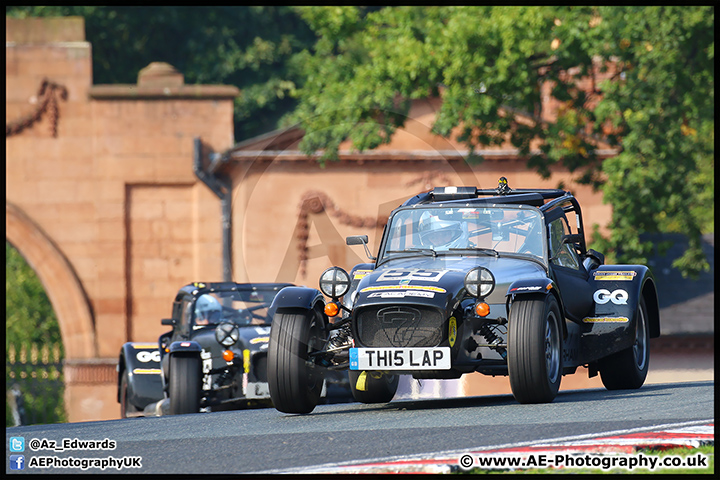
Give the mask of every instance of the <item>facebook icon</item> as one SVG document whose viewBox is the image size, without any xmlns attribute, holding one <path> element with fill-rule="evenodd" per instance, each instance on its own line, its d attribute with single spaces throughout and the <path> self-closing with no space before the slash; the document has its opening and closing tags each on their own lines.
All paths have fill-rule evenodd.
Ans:
<svg viewBox="0 0 720 480">
<path fill-rule="evenodd" d="M 13 470 L 23 470 L 24 468 L 25 462 L 24 455 L 10 455 L 10 469 Z"/>
</svg>

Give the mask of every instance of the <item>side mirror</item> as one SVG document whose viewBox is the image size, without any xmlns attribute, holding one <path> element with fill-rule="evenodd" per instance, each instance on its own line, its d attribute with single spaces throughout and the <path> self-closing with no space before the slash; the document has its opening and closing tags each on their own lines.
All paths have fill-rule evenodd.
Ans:
<svg viewBox="0 0 720 480">
<path fill-rule="evenodd" d="M 583 264 L 587 271 L 595 269 L 604 264 L 604 255 L 590 248 L 587 252 L 586 257 L 583 262 Z"/>
<path fill-rule="evenodd" d="M 562 244 L 569 244 L 582 243 L 583 239 L 582 235 L 580 234 L 571 234 L 569 235 L 563 235 L 561 240 Z"/>
<path fill-rule="evenodd" d="M 346 245 L 363 245 L 365 251 L 368 258 L 374 261 L 378 259 L 371 255 L 367 245 L 368 241 L 368 235 L 358 235 L 356 236 L 350 236 L 346 237 Z"/>
<path fill-rule="evenodd" d="M 161 322 L 162 325 L 166 325 L 171 326 L 176 324 L 174 323 L 176 323 L 174 319 L 170 318 L 171 319 L 162 319 Z"/>
<path fill-rule="evenodd" d="M 346 244 L 349 245 L 358 245 L 367 244 L 368 240 L 368 236 L 366 235 L 359 235 L 355 236 L 350 236 L 346 237 Z"/>
</svg>

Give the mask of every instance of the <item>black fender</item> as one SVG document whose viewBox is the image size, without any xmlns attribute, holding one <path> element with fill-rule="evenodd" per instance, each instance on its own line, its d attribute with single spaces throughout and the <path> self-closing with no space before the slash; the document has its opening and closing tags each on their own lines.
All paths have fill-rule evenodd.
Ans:
<svg viewBox="0 0 720 480">
<path fill-rule="evenodd" d="M 375 269 L 375 263 L 362 263 L 354 266 L 351 271 L 350 274 L 351 283 L 348 291 L 343 298 L 343 304 L 350 310 L 352 310 L 358 286 L 361 280 Z"/>
<path fill-rule="evenodd" d="M 172 342 L 168 348 L 168 353 L 172 355 L 173 354 L 193 354 L 197 353 L 199 355 L 202 350 L 201 346 L 198 342 L 186 340 L 187 341 L 178 341 Z"/>
<path fill-rule="evenodd" d="M 157 344 L 150 343 L 128 342 L 123 345 L 119 355 L 117 384 L 118 388 L 117 399 L 120 403 L 120 385 L 123 374 L 127 371 L 128 375 L 128 402 L 141 409 L 151 403 L 163 398 L 163 392 L 160 362 L 160 352 Z"/>
<path fill-rule="evenodd" d="M 162 376 L 161 374 L 163 392 L 167 390 L 168 384 L 170 360 L 170 356 L 174 355 L 193 356 L 200 356 L 202 349 L 201 345 L 197 341 L 184 340 L 172 342 L 167 348 L 167 352 L 162 357 L 161 364 Z"/>
<path fill-rule="evenodd" d="M 299 287 L 293 286 L 283 288 L 275 297 L 270 308 L 274 313 L 279 310 L 296 309 L 302 309 L 309 310 L 318 309 L 322 313 L 324 306 L 324 296 L 319 290 L 306 287 Z"/>
<path fill-rule="evenodd" d="M 650 338 L 656 338 L 660 336 L 660 324 L 659 301 L 655 281 L 649 269 L 642 284 L 642 294 L 644 298 L 649 319 L 649 334 Z"/>
<path fill-rule="evenodd" d="M 507 314 L 509 318 L 509 309 L 510 303 L 517 295 L 536 294 L 553 294 L 556 298 L 561 312 L 565 311 L 563 302 L 558 289 L 553 279 L 547 278 L 537 278 L 517 280 L 510 284 L 506 293 L 506 300 Z M 561 321 L 563 334 L 563 338 L 566 339 L 568 335 L 568 329 L 565 321 Z"/>
<path fill-rule="evenodd" d="M 589 283 L 593 292 L 593 307 L 590 315 L 581 321 L 590 327 L 590 331 L 583 334 L 584 339 L 593 360 L 630 347 L 634 340 L 638 306 L 641 298 L 645 300 L 647 315 L 649 335 L 652 339 L 660 335 L 659 308 L 655 281 L 648 267 L 641 265 L 601 265 L 591 273 Z"/>
</svg>

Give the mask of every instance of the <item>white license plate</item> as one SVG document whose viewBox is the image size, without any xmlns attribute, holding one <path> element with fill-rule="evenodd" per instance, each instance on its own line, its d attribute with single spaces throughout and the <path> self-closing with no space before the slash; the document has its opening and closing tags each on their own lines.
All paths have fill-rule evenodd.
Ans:
<svg viewBox="0 0 720 480">
<path fill-rule="evenodd" d="M 438 347 L 436 348 L 351 348 L 349 352 L 350 370 L 447 370 L 451 368 L 450 347 Z"/>
</svg>

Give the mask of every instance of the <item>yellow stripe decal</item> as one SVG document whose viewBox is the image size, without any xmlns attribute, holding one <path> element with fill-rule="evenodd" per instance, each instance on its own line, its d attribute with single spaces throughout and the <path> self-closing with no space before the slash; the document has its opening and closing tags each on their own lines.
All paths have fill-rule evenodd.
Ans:
<svg viewBox="0 0 720 480">
<path fill-rule="evenodd" d="M 582 319 L 584 323 L 625 323 L 630 320 L 626 317 L 587 317 Z"/>
<path fill-rule="evenodd" d="M 439 287 L 419 285 L 389 285 L 387 286 L 379 286 L 367 287 L 361 290 L 361 293 L 373 291 L 394 290 L 420 290 L 437 292 L 441 293 L 445 293 L 447 291 L 444 289 Z"/>
</svg>

